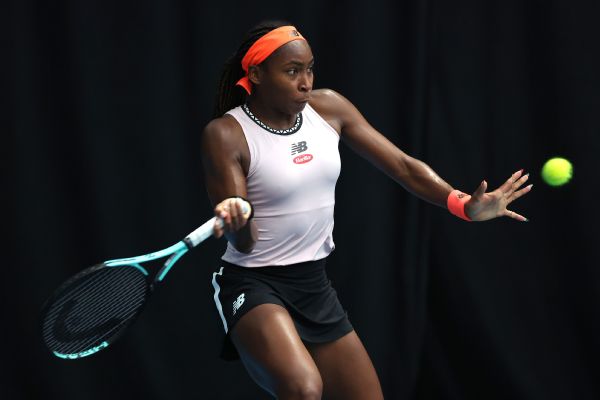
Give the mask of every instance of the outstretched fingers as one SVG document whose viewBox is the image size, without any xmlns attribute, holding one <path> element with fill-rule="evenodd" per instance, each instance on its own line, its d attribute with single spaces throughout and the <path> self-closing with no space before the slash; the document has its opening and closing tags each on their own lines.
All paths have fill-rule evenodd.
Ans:
<svg viewBox="0 0 600 400">
<path fill-rule="evenodd" d="M 531 184 L 521 188 L 529 178 L 529 173 L 523 175 L 523 170 L 519 170 L 512 175 L 500 188 L 504 194 L 504 195 L 507 200 L 507 205 L 531 191 L 533 185 Z M 519 221 L 525 222 L 529 221 L 526 217 L 511 210 L 505 209 L 503 215 Z"/>
<path fill-rule="evenodd" d="M 533 184 L 531 184 L 519 190 L 513 192 L 508 198 L 509 203 L 521 197 L 531 191 Z"/>
<path fill-rule="evenodd" d="M 514 182 L 511 188 L 513 193 L 524 184 L 526 183 L 529 178 L 529 173 L 523 175 L 518 179 Z"/>
<path fill-rule="evenodd" d="M 513 181 L 510 186 L 509 190 L 504 192 L 509 204 L 527 193 L 532 189 L 533 185 L 531 184 L 523 188 L 521 188 L 527 181 L 529 178 L 529 173 L 526 174 L 519 177 L 515 176 L 518 174 L 521 174 L 523 170 L 521 170 L 511 176 L 511 177 L 507 182 Z"/>
<path fill-rule="evenodd" d="M 512 218 L 522 222 L 528 222 L 529 220 L 525 217 L 522 215 L 510 210 L 506 209 L 504 213 L 504 215 L 510 218 Z"/>
<path fill-rule="evenodd" d="M 525 178 L 524 182 L 528 179 L 528 175 L 523 175 L 523 168 L 511 175 L 509 179 L 499 188 L 502 192 L 509 195 L 513 193 L 516 189 L 522 185 L 522 182 L 520 185 L 521 179 Z"/>
</svg>

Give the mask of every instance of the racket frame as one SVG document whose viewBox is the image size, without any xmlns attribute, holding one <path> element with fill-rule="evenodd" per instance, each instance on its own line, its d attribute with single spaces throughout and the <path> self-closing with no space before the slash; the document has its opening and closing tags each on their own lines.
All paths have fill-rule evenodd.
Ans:
<svg viewBox="0 0 600 400">
<path fill-rule="evenodd" d="M 60 295 L 64 289 L 77 281 L 101 268 L 132 267 L 137 269 L 147 277 L 149 276 L 149 272 L 141 264 L 166 257 L 168 258 L 153 279 L 153 283 L 147 285 L 147 293 L 144 304 L 156 284 L 162 282 L 173 266 L 182 256 L 205 240 L 212 236 L 215 225 L 222 227 L 223 223 L 222 219 L 213 217 L 189 234 L 182 240 L 173 245 L 161 250 L 139 256 L 109 260 L 93 266 L 73 276 L 59 286 L 46 302 L 42 308 L 42 325 L 44 324 L 46 312 Z M 59 358 L 71 360 L 83 358 L 96 353 L 106 348 L 118 338 L 123 332 L 137 317 L 142 312 L 143 304 L 136 313 L 124 327 L 120 329 L 118 333 L 97 345 L 77 353 L 67 354 L 63 354 L 53 350 L 52 353 Z M 242 202 L 242 209 L 244 213 L 250 213 L 250 207 L 246 202 Z"/>
</svg>

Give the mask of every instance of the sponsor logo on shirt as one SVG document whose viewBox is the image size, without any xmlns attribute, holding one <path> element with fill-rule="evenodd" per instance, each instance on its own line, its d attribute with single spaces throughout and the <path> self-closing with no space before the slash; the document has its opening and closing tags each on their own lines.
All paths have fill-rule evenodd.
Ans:
<svg viewBox="0 0 600 400">
<path fill-rule="evenodd" d="M 308 162 L 312 160 L 313 158 L 312 154 L 304 154 L 298 156 L 293 159 L 294 163 L 299 164 L 303 164 Z"/>
<path fill-rule="evenodd" d="M 307 142 L 305 141 L 300 141 L 302 142 L 294 143 L 292 144 L 291 149 L 291 155 L 299 154 L 300 153 L 304 152 L 308 149 Z"/>
<path fill-rule="evenodd" d="M 298 154 L 303 153 L 308 150 L 307 141 L 302 141 L 297 143 L 292 144 L 291 149 L 291 156 Z M 293 162 L 297 164 L 303 164 L 308 162 L 313 159 L 313 154 L 302 154 L 293 158 Z"/>
</svg>

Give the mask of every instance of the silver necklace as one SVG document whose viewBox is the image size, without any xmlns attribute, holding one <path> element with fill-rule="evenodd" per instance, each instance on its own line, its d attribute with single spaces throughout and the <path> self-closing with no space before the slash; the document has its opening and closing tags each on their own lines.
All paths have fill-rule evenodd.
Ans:
<svg viewBox="0 0 600 400">
<path fill-rule="evenodd" d="M 247 115 L 258 125 L 262 128 L 274 134 L 281 135 L 289 135 L 297 132 L 300 128 L 302 124 L 302 114 L 300 113 L 297 114 L 295 124 L 291 127 L 287 129 L 274 129 L 267 125 L 255 116 L 249 109 L 248 105 L 244 103 L 242 106 L 242 108 Z"/>
</svg>

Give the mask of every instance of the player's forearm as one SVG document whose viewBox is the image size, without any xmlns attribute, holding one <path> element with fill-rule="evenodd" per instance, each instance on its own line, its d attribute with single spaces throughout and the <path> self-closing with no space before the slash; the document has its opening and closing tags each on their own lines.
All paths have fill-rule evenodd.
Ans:
<svg viewBox="0 0 600 400">
<path fill-rule="evenodd" d="M 405 172 L 400 182 L 406 189 L 423 200 L 441 207 L 446 208 L 446 204 L 449 193 L 454 189 L 446 182 L 430 167 L 425 163 L 417 159 L 408 156 L 404 161 Z"/>
<path fill-rule="evenodd" d="M 254 221 L 252 219 L 247 222 L 245 226 L 239 230 L 235 232 L 231 232 L 225 233 L 227 240 L 234 246 L 237 251 L 244 253 L 250 253 L 254 247 L 256 243 L 258 235 L 256 226 Z"/>
</svg>

